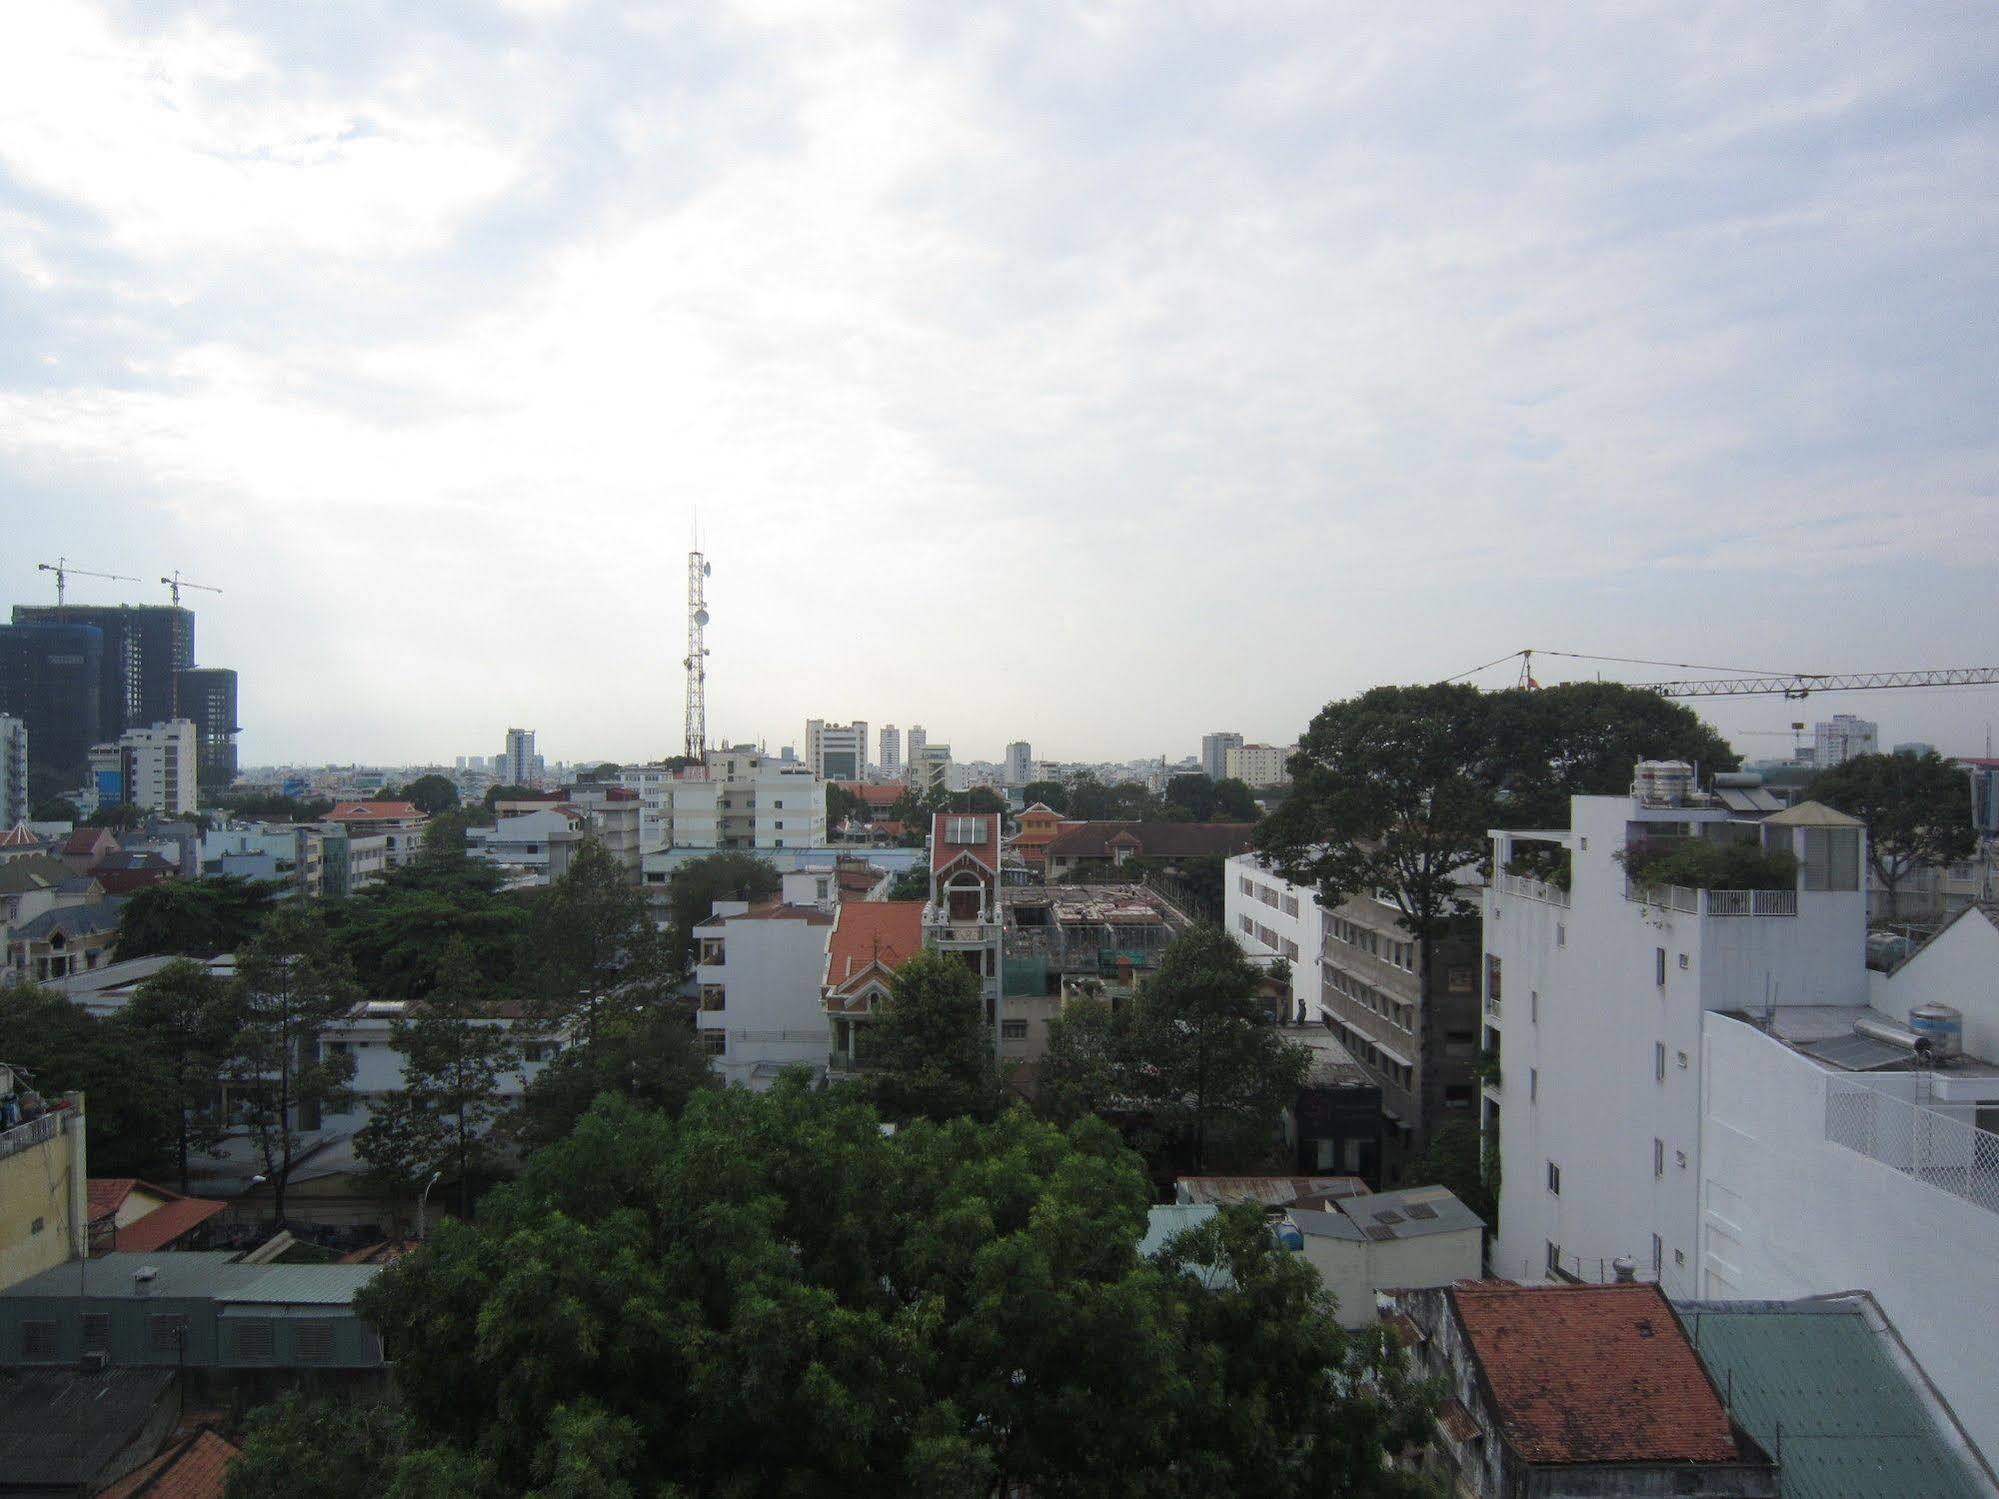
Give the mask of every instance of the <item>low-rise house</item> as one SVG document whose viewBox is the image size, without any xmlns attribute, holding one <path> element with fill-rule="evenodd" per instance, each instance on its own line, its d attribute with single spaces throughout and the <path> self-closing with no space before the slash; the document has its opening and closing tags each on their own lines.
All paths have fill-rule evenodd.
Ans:
<svg viewBox="0 0 1999 1499">
<path fill-rule="evenodd" d="M 589 814 L 566 803 L 556 803 L 534 811 L 500 817 L 493 827 L 467 829 L 467 852 L 513 872 L 535 886 L 551 884 L 566 874 L 579 848 L 592 834 Z"/>
<path fill-rule="evenodd" d="M 1298 1231 L 1301 1251 L 1336 1300 L 1338 1321 L 1350 1328 L 1368 1326 L 1378 1319 L 1377 1293 L 1396 1289 L 1437 1287 L 1475 1278 L 1481 1273 L 1484 1222 L 1445 1187 L 1430 1186 L 1333 1199 L 1322 1210 L 1293 1206 L 1285 1211 L 1285 1221 Z"/>
<path fill-rule="evenodd" d="M 1776 1499 L 1780 1492 L 1776 1460 L 1732 1415 L 1657 1285 L 1524 1286 L 1503 1282 L 1469 1282 L 1442 1288 L 1406 1291 L 1391 1300 L 1416 1330 L 1415 1359 L 1422 1374 L 1442 1379 L 1447 1387 L 1433 1458 L 1460 1494 L 1478 1499 L 1539 1499 L 1543 1496 L 1672 1495 L 1701 1499 Z"/>
<path fill-rule="evenodd" d="M 229 1470 L 242 1450 L 208 1426 L 200 1426 L 185 1435 L 175 1435 L 155 1457 L 102 1490 L 99 1499 L 223 1499 Z"/>
<path fill-rule="evenodd" d="M 110 1250 L 144 1253 L 185 1247 L 227 1204 L 218 1200 L 190 1196 L 135 1178 L 91 1178 L 88 1183 L 89 1240 L 93 1254 Z"/>
<path fill-rule="evenodd" d="M 421 854 L 424 829 L 428 816 L 408 801 L 385 801 L 350 800 L 338 802 L 321 820 L 353 833 L 378 834 L 384 836 L 387 865 L 391 870 L 412 862 Z"/>
<path fill-rule="evenodd" d="M 828 1047 L 828 1070 L 837 1076 L 865 1068 L 869 1053 L 867 1033 L 874 1016 L 889 1000 L 895 970 L 923 948 L 925 902 L 913 901 L 849 901 L 841 904 L 830 936 L 822 981 L 823 1043 Z"/>
<path fill-rule="evenodd" d="M 108 855 L 117 851 L 120 846 L 118 839 L 105 827 L 77 827 L 61 844 L 58 856 L 74 875 L 88 874 Z"/>
<path fill-rule="evenodd" d="M 1047 877 L 1055 880 L 1078 866 L 1091 863 L 1123 864 L 1134 859 L 1174 860 L 1209 857 L 1226 858 L 1250 851 L 1254 823 L 1086 821 L 1067 825 L 1044 844 Z"/>
<path fill-rule="evenodd" d="M 90 875 L 76 876 L 60 860 L 42 854 L 0 862 L 0 956 L 4 956 L 4 946 L 14 927 L 57 908 L 89 904 L 103 898 L 103 889 Z"/>
<path fill-rule="evenodd" d="M 826 1066 L 826 1033 L 820 999 L 829 941 L 842 911 L 831 869 L 784 875 L 780 899 L 753 904 L 741 901 L 715 902 L 711 916 L 696 927 L 697 1033 L 714 1066 L 727 1082 L 764 1089 L 788 1066 L 806 1066 L 820 1073 Z"/>
<path fill-rule="evenodd" d="M 125 848 L 105 856 L 90 873 L 108 896 L 128 896 L 167 880 L 182 877 L 180 868 L 156 849 Z"/>
<path fill-rule="evenodd" d="M 97 968 L 111 959 L 124 900 L 105 898 L 86 904 L 49 910 L 12 928 L 6 939 L 6 965 L 15 982 L 41 983 Z"/>
</svg>

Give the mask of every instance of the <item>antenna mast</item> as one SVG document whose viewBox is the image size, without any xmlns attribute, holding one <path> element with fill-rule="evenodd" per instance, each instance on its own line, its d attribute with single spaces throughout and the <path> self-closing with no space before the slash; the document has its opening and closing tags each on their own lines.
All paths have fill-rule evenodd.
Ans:
<svg viewBox="0 0 1999 1499">
<path fill-rule="evenodd" d="M 713 572 L 702 551 L 695 549 L 688 554 L 687 608 L 688 612 L 688 651 L 683 663 L 686 675 L 684 756 L 698 761 L 706 754 L 705 709 L 705 658 L 709 653 L 704 643 L 704 629 L 710 618 L 705 603 L 705 579 Z"/>
</svg>

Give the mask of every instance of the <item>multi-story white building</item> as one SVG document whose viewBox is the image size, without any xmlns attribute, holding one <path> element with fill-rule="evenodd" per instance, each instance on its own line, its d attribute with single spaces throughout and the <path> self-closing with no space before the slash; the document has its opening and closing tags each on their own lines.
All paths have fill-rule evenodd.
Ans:
<svg viewBox="0 0 1999 1499">
<path fill-rule="evenodd" d="M 322 819 L 323 823 L 353 835 L 384 837 L 385 866 L 391 870 L 413 863 L 421 852 L 427 814 L 407 801 L 338 801 Z"/>
<path fill-rule="evenodd" d="M 1200 763 L 1202 772 L 1212 780 L 1222 780 L 1227 774 L 1227 752 L 1244 746 L 1244 738 L 1240 733 L 1218 732 L 1202 736 Z"/>
<path fill-rule="evenodd" d="M 1024 786 L 1034 779 L 1035 762 L 1031 744 L 1025 741 L 1016 741 L 1008 744 L 1005 754 L 1004 784 L 1011 787 Z"/>
<path fill-rule="evenodd" d="M 624 786 L 577 784 L 567 792 L 569 804 L 588 815 L 591 834 L 634 883 L 639 883 L 642 858 L 642 802 L 640 793 Z"/>
<path fill-rule="evenodd" d="M 1484 903 L 1485 1015 L 1501 1074 L 1484 1089 L 1484 1120 L 1498 1135 L 1503 1196 L 1490 1269 L 1499 1276 L 1609 1279 L 1621 1255 L 1675 1298 L 1787 1298 L 1863 1288 L 1872 1292 L 1979 1441 L 1999 1445 L 1999 1343 L 1962 1336 L 1965 1309 L 1989 1303 L 1999 1274 L 1999 1067 L 1970 1059 L 1932 1068 L 1914 1030 L 1918 1004 L 1941 998 L 1962 1010 L 1965 1050 L 1999 1055 L 1999 999 L 1990 988 L 1999 942 L 1982 913 L 1968 914 L 1891 976 L 1865 969 L 1864 829 L 1855 820 L 1810 801 L 1756 820 L 1642 772 L 1633 797 L 1575 797 L 1568 830 L 1494 832 L 1494 880 Z M 1619 855 L 1691 839 L 1750 842 L 1797 857 L 1793 888 L 1741 890 L 1646 886 L 1629 880 Z"/>
<path fill-rule="evenodd" d="M 1814 725 L 1813 766 L 1819 769 L 1828 769 L 1856 756 L 1878 753 L 1878 725 L 1849 714 L 1837 714 L 1829 721 L 1823 721 Z"/>
<path fill-rule="evenodd" d="M 748 746 L 709 751 L 700 779 L 691 774 L 670 784 L 669 845 L 674 848 L 776 849 L 823 846 L 827 837 L 826 786 L 804 761 L 784 756 L 771 756 Z"/>
<path fill-rule="evenodd" d="M 785 1067 L 803 1066 L 822 1074 L 827 1066 L 827 1032 L 821 998 L 833 929 L 843 912 L 835 869 L 829 867 L 784 874 L 778 899 L 757 904 L 740 901 L 715 902 L 711 916 L 697 926 L 698 1033 L 716 1071 L 730 1084 L 767 1089 Z"/>
<path fill-rule="evenodd" d="M 1256 854 L 1240 854 L 1229 857 L 1225 867 L 1224 926 L 1253 959 L 1286 961 L 1291 967 L 1291 1017 L 1317 1019 L 1320 1011 L 1319 969 L 1323 915 L 1315 891 L 1292 884 L 1268 869 Z"/>
<path fill-rule="evenodd" d="M 619 784 L 638 795 L 640 806 L 640 852 L 648 852 L 670 845 L 672 787 L 676 782 L 676 774 L 662 765 L 623 767 L 619 772 Z"/>
<path fill-rule="evenodd" d="M 823 781 L 857 781 L 865 778 L 868 766 L 868 722 L 857 720 L 849 726 L 814 718 L 806 722 L 805 761 L 814 776 Z"/>
<path fill-rule="evenodd" d="M 0 831 L 4 831 L 28 820 L 30 808 L 28 789 L 28 737 L 25 723 L 19 718 L 0 714 Z"/>
<path fill-rule="evenodd" d="M 194 812 L 197 804 L 197 737 L 194 723 L 185 719 L 128 729 L 115 744 L 95 745 L 90 752 L 90 768 L 100 802 L 118 800 L 171 817 Z"/>
<path fill-rule="evenodd" d="M 1275 787 L 1288 784 L 1290 778 L 1285 763 L 1297 747 L 1281 747 L 1262 744 L 1241 744 L 1229 748 L 1224 757 L 1224 777 L 1238 780 L 1255 789 Z"/>
<path fill-rule="evenodd" d="M 925 727 L 919 724 L 912 726 L 907 736 L 906 753 L 906 764 L 913 768 L 920 758 L 928 742 Z"/>
<path fill-rule="evenodd" d="M 539 758 L 536 752 L 536 735 L 534 730 L 509 728 L 506 732 L 504 749 L 494 768 L 506 784 L 526 786 L 537 783 Z"/>
<path fill-rule="evenodd" d="M 935 789 L 951 790 L 951 777 L 953 769 L 950 746 L 942 744 L 917 746 L 912 743 L 909 766 L 909 783 L 912 789 L 920 794 Z"/>
<path fill-rule="evenodd" d="M 901 733 L 894 724 L 886 724 L 880 731 L 879 769 L 884 780 L 892 780 L 902 772 Z"/>
<path fill-rule="evenodd" d="M 199 861 L 203 874 L 287 882 L 297 894 L 311 898 L 324 894 L 324 833 L 313 825 L 255 825 L 211 831 L 202 837 Z"/>
</svg>

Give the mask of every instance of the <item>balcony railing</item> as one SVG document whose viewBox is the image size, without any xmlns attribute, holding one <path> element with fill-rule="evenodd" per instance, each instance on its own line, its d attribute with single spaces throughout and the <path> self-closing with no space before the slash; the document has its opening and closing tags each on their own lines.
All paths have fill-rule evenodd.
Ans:
<svg viewBox="0 0 1999 1499">
<path fill-rule="evenodd" d="M 0 1160 L 55 1138 L 60 1131 L 64 1112 L 57 1111 L 48 1113 L 0 1133 Z"/>
<path fill-rule="evenodd" d="M 1827 1079 L 1825 1139 L 1867 1156 L 1899 1172 L 1957 1196 L 1989 1212 L 1999 1213 L 1999 1136 L 1960 1119 L 1882 1091 L 1854 1079 L 1832 1076 Z"/>
<path fill-rule="evenodd" d="M 1500 887 L 1505 894 L 1518 896 L 1566 908 L 1572 904 L 1569 891 L 1549 883 L 1523 876 L 1501 873 L 1499 877 Z"/>
<path fill-rule="evenodd" d="M 1798 913 L 1797 891 L 1793 890 L 1706 890 L 1674 885 L 1647 885 L 1626 881 L 1625 892 L 1626 901 L 1715 918 L 1758 917 L 1796 917 Z"/>
</svg>

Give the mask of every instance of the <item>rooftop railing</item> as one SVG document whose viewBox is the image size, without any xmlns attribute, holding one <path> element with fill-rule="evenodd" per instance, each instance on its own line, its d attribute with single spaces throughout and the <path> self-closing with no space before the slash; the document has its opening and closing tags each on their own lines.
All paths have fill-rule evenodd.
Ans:
<svg viewBox="0 0 1999 1499">
<path fill-rule="evenodd" d="M 1498 876 L 1500 887 L 1505 894 L 1541 901 L 1564 908 L 1571 906 L 1570 892 L 1550 883 L 1524 876 L 1502 873 Z"/>
<path fill-rule="evenodd" d="M 55 1138 L 60 1131 L 64 1112 L 52 1111 L 0 1133 L 0 1160 Z"/>
<path fill-rule="evenodd" d="M 1990 1212 L 1999 1213 L 1999 1136 L 1951 1115 L 1880 1090 L 1854 1078 L 1833 1075 L 1827 1078 L 1825 1138 Z"/>
<path fill-rule="evenodd" d="M 1715 918 L 1762 917 L 1795 917 L 1798 913 L 1798 899 L 1796 890 L 1707 890 L 1675 885 L 1647 885 L 1627 880 L 1625 887 L 1626 901 Z"/>
</svg>

